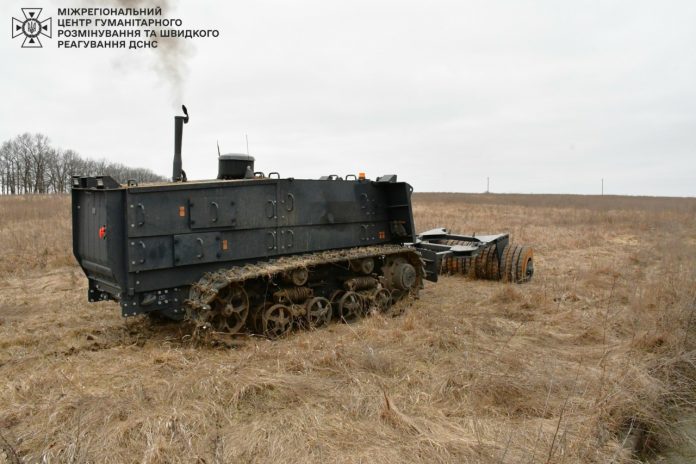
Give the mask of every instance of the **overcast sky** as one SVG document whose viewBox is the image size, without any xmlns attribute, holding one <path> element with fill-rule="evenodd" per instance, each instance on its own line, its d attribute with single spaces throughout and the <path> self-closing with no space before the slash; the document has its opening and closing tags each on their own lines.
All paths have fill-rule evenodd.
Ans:
<svg viewBox="0 0 696 464">
<path fill-rule="evenodd" d="M 365 171 L 370 178 L 393 172 L 420 191 L 484 191 L 488 175 L 494 192 L 598 194 L 603 176 L 607 194 L 696 196 L 696 1 L 679 1 L 403 1 L 189 1 L 149 3 L 163 7 L 164 17 L 181 18 L 185 27 L 220 29 L 218 39 L 193 39 L 174 70 L 184 77 L 179 90 L 171 82 L 161 61 L 163 50 L 58 50 L 56 36 L 42 39 L 43 49 L 21 49 L 22 38 L 0 37 L 1 70 L 0 75 L 0 141 L 24 132 L 44 132 L 57 147 L 74 149 L 85 157 L 104 158 L 170 175 L 173 146 L 173 117 L 182 101 L 189 109 L 191 120 L 184 130 L 184 167 L 190 179 L 216 176 L 216 139 L 224 152 L 245 152 L 245 132 L 258 170 L 300 178 Z M 22 18 L 21 7 L 42 7 L 57 28 L 57 8 L 83 6 L 86 1 L 3 0 L 0 10 L 9 32 L 12 16 Z M 117 1 L 92 3 L 119 6 Z"/>
</svg>

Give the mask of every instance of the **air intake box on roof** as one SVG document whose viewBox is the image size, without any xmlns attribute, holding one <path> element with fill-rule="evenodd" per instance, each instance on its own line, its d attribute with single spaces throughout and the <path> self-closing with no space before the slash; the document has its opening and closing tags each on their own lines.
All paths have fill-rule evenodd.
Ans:
<svg viewBox="0 0 696 464">
<path fill-rule="evenodd" d="M 219 160 L 218 179 L 236 179 L 253 178 L 254 174 L 254 158 L 251 156 L 243 154 L 225 154 L 219 156 Z"/>
</svg>

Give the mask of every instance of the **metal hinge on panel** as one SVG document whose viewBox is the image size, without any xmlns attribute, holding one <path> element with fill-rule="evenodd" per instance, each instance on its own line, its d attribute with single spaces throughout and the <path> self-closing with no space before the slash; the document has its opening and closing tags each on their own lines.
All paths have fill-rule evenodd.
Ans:
<svg viewBox="0 0 696 464">
<path fill-rule="evenodd" d="M 288 249 L 293 248 L 294 244 L 294 232 L 290 229 L 280 230 L 281 238 L 281 249 Z"/>
<path fill-rule="evenodd" d="M 267 250 L 272 250 L 276 249 L 276 232 L 272 231 L 269 231 L 265 233 L 267 238 L 266 240 Z"/>
</svg>

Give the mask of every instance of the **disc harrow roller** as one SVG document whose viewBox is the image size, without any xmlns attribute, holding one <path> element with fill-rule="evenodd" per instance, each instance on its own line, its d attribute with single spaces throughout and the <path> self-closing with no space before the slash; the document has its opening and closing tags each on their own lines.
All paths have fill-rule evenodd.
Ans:
<svg viewBox="0 0 696 464">
<path fill-rule="evenodd" d="M 532 277 L 534 272 L 533 261 L 533 251 L 531 247 L 513 244 L 506 245 L 500 257 L 497 243 L 484 247 L 475 257 L 459 256 L 451 254 L 444 257 L 440 265 L 440 273 L 447 275 L 463 275 L 473 278 L 487 280 L 500 280 L 513 283 L 523 283 L 529 281 Z M 452 240 L 445 240 L 443 244 L 452 246 L 469 244 L 467 242 Z"/>
</svg>

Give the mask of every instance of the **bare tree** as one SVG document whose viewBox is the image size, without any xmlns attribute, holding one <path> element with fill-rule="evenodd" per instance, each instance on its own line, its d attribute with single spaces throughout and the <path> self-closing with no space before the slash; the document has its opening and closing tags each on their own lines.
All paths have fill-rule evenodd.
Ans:
<svg viewBox="0 0 696 464">
<path fill-rule="evenodd" d="M 42 134 L 34 134 L 24 133 L 4 142 L 0 146 L 0 194 L 57 193 L 67 193 L 71 187 L 70 178 L 75 175 L 88 176 L 107 175 L 122 183 L 132 179 L 138 182 L 153 182 L 165 180 L 165 178 L 147 169 L 129 167 L 119 163 L 111 163 L 104 159 L 96 160 L 82 158 L 72 150 L 61 150 L 51 146 L 48 137 Z"/>
</svg>

